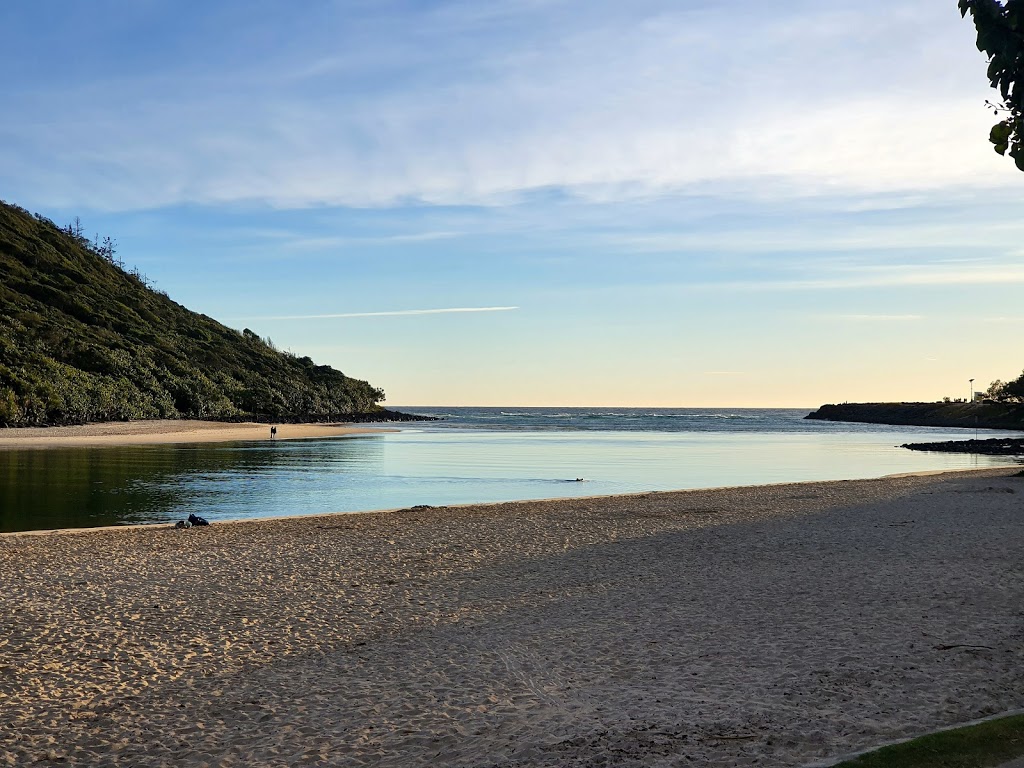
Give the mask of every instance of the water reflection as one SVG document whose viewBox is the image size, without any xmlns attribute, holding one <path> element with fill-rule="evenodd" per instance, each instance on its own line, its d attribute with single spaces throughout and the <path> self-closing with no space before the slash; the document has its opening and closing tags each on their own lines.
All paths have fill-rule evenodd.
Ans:
<svg viewBox="0 0 1024 768">
<path fill-rule="evenodd" d="M 799 481 L 865 478 L 894 473 L 1007 465 L 1011 458 L 913 452 L 894 447 L 911 436 L 886 432 L 784 431 L 711 432 L 408 430 L 402 432 L 327 440 L 250 443 L 0 451 L 0 530 L 7 531 L 174 521 L 193 513 L 215 520 L 451 504 Z M 931 439 L 949 439 L 934 431 Z"/>
<path fill-rule="evenodd" d="M 159 522 L 183 519 L 193 512 L 212 519 L 274 514 L 298 514 L 306 509 L 309 485 L 323 472 L 371 471 L 382 455 L 381 445 L 373 439 L 332 441 L 327 450 L 324 441 L 292 441 L 262 444 L 253 443 L 69 448 L 0 451 L 0 531 L 32 530 Z"/>
</svg>

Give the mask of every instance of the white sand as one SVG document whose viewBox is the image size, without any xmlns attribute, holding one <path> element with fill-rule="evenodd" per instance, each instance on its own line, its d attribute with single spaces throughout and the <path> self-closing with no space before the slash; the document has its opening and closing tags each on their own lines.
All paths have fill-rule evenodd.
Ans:
<svg viewBox="0 0 1024 768">
<path fill-rule="evenodd" d="M 270 440 L 270 425 L 250 422 L 231 423 L 191 420 L 153 420 L 129 422 L 110 422 L 68 427 L 0 428 L 0 450 L 9 449 L 94 446 L 113 445 L 132 445 Z M 393 431 L 388 429 L 358 427 L 334 424 L 277 424 L 277 440 L 334 437 L 356 434 Z"/>
<path fill-rule="evenodd" d="M 254 522 L 180 531 L 166 527 L 0 538 L 0 763 L 96 766 L 370 765 L 375 766 L 791 766 L 1024 704 L 1024 480 L 1003 469 L 951 475 L 761 487 Z"/>
</svg>

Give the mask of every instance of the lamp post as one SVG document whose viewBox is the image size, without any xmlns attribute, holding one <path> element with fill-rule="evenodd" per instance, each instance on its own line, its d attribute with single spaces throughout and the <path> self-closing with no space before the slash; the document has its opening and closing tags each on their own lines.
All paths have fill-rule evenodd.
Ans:
<svg viewBox="0 0 1024 768">
<path fill-rule="evenodd" d="M 969 403 L 973 402 L 974 396 L 973 384 L 974 378 L 970 378 L 972 379 L 969 379 L 970 387 L 970 397 L 968 401 Z"/>
</svg>

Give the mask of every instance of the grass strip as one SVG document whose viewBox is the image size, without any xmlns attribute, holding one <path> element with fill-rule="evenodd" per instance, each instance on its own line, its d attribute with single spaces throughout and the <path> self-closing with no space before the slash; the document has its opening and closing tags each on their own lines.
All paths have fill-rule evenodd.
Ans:
<svg viewBox="0 0 1024 768">
<path fill-rule="evenodd" d="M 1024 755 L 1024 715 L 1017 715 L 922 737 L 904 743 L 888 746 L 835 766 L 835 768 L 988 768 Z"/>
</svg>

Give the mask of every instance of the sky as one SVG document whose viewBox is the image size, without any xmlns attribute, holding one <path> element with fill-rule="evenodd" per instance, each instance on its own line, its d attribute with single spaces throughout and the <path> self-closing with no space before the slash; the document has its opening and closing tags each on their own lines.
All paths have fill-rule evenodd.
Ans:
<svg viewBox="0 0 1024 768">
<path fill-rule="evenodd" d="M 384 388 L 389 405 L 547 405 L 705 407 L 813 407 L 826 402 L 954 399 L 1021 374 L 1024 321 L 1024 175 L 990 149 L 986 62 L 953 0 L 791 0 L 785 3 L 760 0 L 494 0 L 489 2 L 228 0 L 189 4 L 164 0 L 13 0 L 0 5 L 0 198 L 65 224 L 78 215 L 87 233 L 115 238 L 120 256 L 181 304 Z"/>
</svg>

